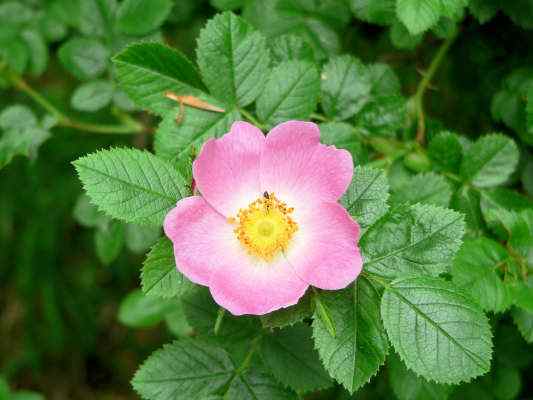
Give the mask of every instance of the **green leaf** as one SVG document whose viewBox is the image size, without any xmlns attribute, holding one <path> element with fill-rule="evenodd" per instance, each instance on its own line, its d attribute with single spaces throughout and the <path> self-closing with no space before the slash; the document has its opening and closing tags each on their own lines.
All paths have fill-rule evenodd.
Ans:
<svg viewBox="0 0 533 400">
<path fill-rule="evenodd" d="M 157 242 L 161 235 L 161 229 L 157 227 L 145 226 L 141 226 L 134 224 L 127 224 L 125 232 L 125 239 L 127 248 L 132 252 L 138 254 L 145 253 L 149 249 Z"/>
<path fill-rule="evenodd" d="M 225 351 L 209 344 L 196 340 L 182 338 L 178 341 L 166 345 L 152 354 L 142 365 L 135 375 L 132 381 L 133 388 L 144 399 L 156 400 L 171 399 L 180 397 L 186 399 L 201 399 L 220 390 L 233 377 L 235 367 Z"/>
<path fill-rule="evenodd" d="M 533 86 L 529 86 L 528 88 L 527 95 L 526 111 L 527 137 L 528 141 L 524 138 L 529 144 L 533 144 Z"/>
<path fill-rule="evenodd" d="M 2 39 L 0 37 L 0 60 L 4 60 L 11 69 L 20 74 L 23 74 L 26 70 L 29 60 L 30 56 L 30 52 L 28 47 L 22 39 L 15 37 L 16 38 Z"/>
<path fill-rule="evenodd" d="M 213 300 L 211 295 L 208 289 L 200 286 L 195 286 L 193 290 L 188 291 L 181 296 L 181 301 L 183 305 L 183 310 L 190 325 L 195 329 L 197 333 L 206 336 L 214 337 L 214 329 L 220 308 Z M 234 317 L 226 313 L 216 337 L 218 343 L 225 347 L 240 342 L 248 342 L 250 338 L 256 331 L 259 325 L 256 319 L 245 317 Z"/>
<path fill-rule="evenodd" d="M 74 92 L 71 99 L 71 106 L 75 109 L 88 112 L 94 112 L 108 105 L 111 101 L 113 94 L 113 86 L 109 81 L 101 80 L 93 81 L 80 85 Z"/>
<path fill-rule="evenodd" d="M 137 111 L 137 108 L 135 104 L 123 90 L 116 88 L 115 87 L 115 92 L 114 90 L 112 101 L 113 99 L 113 105 L 117 107 L 122 110 L 129 112 Z"/>
<path fill-rule="evenodd" d="M 457 386 L 456 390 L 454 390 L 450 398 L 452 400 L 474 399 L 479 400 L 494 400 L 494 397 L 490 387 L 484 377 L 481 377 L 469 383 L 464 384 Z"/>
<path fill-rule="evenodd" d="M 480 204 L 483 217 L 490 228 L 505 239 L 507 239 L 509 232 L 519 217 L 512 213 L 533 208 L 533 201 L 532 201 L 516 192 L 505 188 L 494 188 L 492 189 L 484 190 L 480 192 L 481 195 Z"/>
<path fill-rule="evenodd" d="M 210 0 L 210 4 L 217 9 L 222 11 L 233 10 L 239 8 L 243 6 L 245 2 L 245 0 Z"/>
<path fill-rule="evenodd" d="M 90 203 L 90 198 L 86 194 L 82 193 L 78 198 L 74 207 L 73 214 L 74 219 L 82 226 L 89 228 L 100 226 L 108 222 L 108 217 L 104 215 L 98 211 L 97 207 Z"/>
<path fill-rule="evenodd" d="M 304 319 L 309 318 L 313 313 L 312 300 L 312 296 L 309 292 L 301 298 L 297 304 L 289 307 L 280 309 L 265 315 L 261 316 L 261 322 L 264 327 L 269 328 L 282 328 L 293 325 L 304 320 Z"/>
<path fill-rule="evenodd" d="M 442 16 L 446 17 L 453 20 L 459 20 L 463 17 L 464 13 L 464 9 L 468 4 L 470 0 L 447 0 L 445 1 L 441 0 L 441 12 Z"/>
<path fill-rule="evenodd" d="M 533 29 L 533 5 L 529 1 L 525 0 L 517 0 L 512 2 L 503 1 L 499 3 L 502 8 L 504 13 L 511 18 L 514 23 L 525 29 Z"/>
<path fill-rule="evenodd" d="M 437 171 L 457 173 L 460 167 L 463 153 L 461 144 L 457 134 L 447 131 L 443 131 L 434 136 L 429 143 L 428 150 L 428 155 Z"/>
<path fill-rule="evenodd" d="M 529 68 L 517 68 L 510 73 L 503 81 L 502 89 L 493 96 L 491 106 L 491 111 L 493 118 L 497 121 L 501 121 L 506 125 L 517 132 L 522 139 L 531 144 L 533 143 L 533 137 L 528 133 L 527 124 L 527 102 L 530 89 L 533 84 L 533 70 Z"/>
<path fill-rule="evenodd" d="M 290 33 L 302 36 L 306 42 L 310 43 L 318 60 L 323 60 L 329 55 L 340 53 L 341 47 L 339 33 L 350 20 L 350 13 L 347 2 L 342 0 L 323 0 L 318 2 L 305 0 L 288 0 L 286 1 L 273 1 L 249 2 L 245 8 L 244 15 L 251 23 L 267 35 L 269 39 L 276 40 L 279 35 Z"/>
<path fill-rule="evenodd" d="M 110 54 L 107 48 L 96 39 L 82 38 L 72 38 L 61 46 L 58 52 L 59 59 L 65 68 L 76 77 L 81 80 L 94 79 L 103 73 L 107 68 Z"/>
<path fill-rule="evenodd" d="M 481 213 L 480 202 L 480 195 L 478 191 L 468 186 L 463 186 L 453 195 L 451 203 L 452 208 L 464 214 L 467 229 L 466 233 L 470 236 L 476 237 L 481 235 L 484 228 L 483 218 Z"/>
<path fill-rule="evenodd" d="M 163 237 L 154 245 L 148 254 L 146 260 L 144 261 L 141 276 L 141 284 L 144 294 L 150 296 L 156 296 L 165 298 L 178 297 L 193 287 L 192 283 L 185 278 L 176 268 L 172 242 L 165 237 Z"/>
<path fill-rule="evenodd" d="M 271 375 L 267 373 L 261 365 L 255 365 L 241 373 L 236 373 L 235 376 L 227 390 L 223 392 L 224 396 L 223 399 L 256 400 L 297 400 L 298 396 L 294 393 L 284 389 L 273 379 Z"/>
<path fill-rule="evenodd" d="M 441 15 L 441 7 L 440 0 L 397 0 L 396 5 L 396 12 L 399 19 L 407 28 L 411 34 L 415 35 L 425 31 L 437 23 Z"/>
<path fill-rule="evenodd" d="M 388 352 L 388 343 L 383 327 L 379 318 L 379 291 L 365 278 L 360 276 L 353 285 L 341 291 L 321 292 L 321 299 L 328 306 L 337 329 L 336 337 L 332 337 L 323 323 L 319 318 L 315 318 L 313 324 L 313 334 L 316 347 L 327 371 L 352 394 L 366 383 L 376 374 L 383 363 Z"/>
<path fill-rule="evenodd" d="M 451 38 L 456 34 L 458 27 L 458 23 L 454 20 L 445 16 L 440 18 L 437 24 L 431 30 L 437 37 L 443 39 L 447 39 Z"/>
<path fill-rule="evenodd" d="M 372 87 L 370 93 L 370 98 L 378 98 L 382 96 L 386 96 L 401 95 L 401 85 L 398 77 L 392 68 L 388 64 L 380 63 L 375 63 L 367 66 L 368 70 L 368 79 L 370 80 Z"/>
<path fill-rule="evenodd" d="M 217 113 L 198 109 L 190 107 L 186 107 L 181 121 L 177 123 L 176 118 L 180 110 L 174 109 L 165 113 L 161 122 L 156 132 L 154 146 L 156 154 L 161 157 L 170 160 L 179 162 L 190 157 L 195 157 L 199 152 L 203 143 L 210 138 L 216 137 L 220 137 L 229 131 L 233 122 L 242 118 L 236 110 L 228 113 Z"/>
<path fill-rule="evenodd" d="M 425 378 L 433 380 L 438 383 L 456 384 L 488 372 L 490 366 L 492 347 L 490 326 L 481 309 L 468 297 L 454 285 L 439 278 L 424 276 L 400 278 L 386 288 L 382 298 L 381 309 L 381 316 L 390 341 L 408 368 Z"/>
<path fill-rule="evenodd" d="M 507 231 L 509 237 L 508 238 L 507 247 L 512 248 L 512 252 L 515 256 L 523 257 L 521 263 L 533 265 L 533 250 L 533 206 L 532 208 L 519 212 L 507 212 L 503 215 L 502 222 Z M 514 274 L 518 275 L 519 266 L 517 265 L 514 270 Z M 523 265 L 522 268 L 522 275 L 523 273 Z"/>
<path fill-rule="evenodd" d="M 311 328 L 301 324 L 281 330 L 277 329 L 271 335 L 267 335 L 263 340 L 261 350 L 261 355 L 265 364 L 276 379 L 285 385 L 299 392 L 309 392 L 329 387 L 332 383 L 331 379 L 328 374 L 324 369 L 317 353 L 313 346 L 313 341 L 311 337 Z"/>
<path fill-rule="evenodd" d="M 324 113 L 330 118 L 338 120 L 343 120 L 348 119 L 355 115 L 364 105 L 367 101 L 372 87 L 367 76 L 368 75 L 366 67 L 356 58 L 348 55 L 332 57 L 324 67 L 321 74 L 321 100 Z"/>
<path fill-rule="evenodd" d="M 495 16 L 499 9 L 500 0 L 469 0 L 469 8 L 471 12 L 477 19 L 482 25 L 487 22 Z"/>
<path fill-rule="evenodd" d="M 355 121 L 355 125 L 367 131 L 369 135 L 376 136 L 395 137 L 398 130 L 402 129 L 405 123 L 407 115 L 406 99 L 399 95 L 392 96 L 383 96 L 374 98 L 365 105 L 357 115 Z"/>
<path fill-rule="evenodd" d="M 0 129 L 7 130 L 23 128 L 28 128 L 37 126 L 37 119 L 32 110 L 24 105 L 14 104 L 2 110 L 0 114 Z"/>
<path fill-rule="evenodd" d="M 488 187 L 500 185 L 506 181 L 515 169 L 518 162 L 519 155 L 517 147 L 513 140 L 500 134 L 491 134 L 478 139 L 465 153 L 461 166 L 461 174 L 463 178 L 478 187 Z"/>
<path fill-rule="evenodd" d="M 79 15 L 71 15 L 67 13 L 66 18 L 68 19 L 78 16 L 78 20 L 74 20 L 70 23 L 75 23 L 83 34 L 87 36 L 93 36 L 104 37 L 112 34 L 113 15 L 114 15 L 116 5 L 116 1 L 110 0 L 83 0 L 78 2 L 79 8 Z"/>
<path fill-rule="evenodd" d="M 501 365 L 507 367 L 523 369 L 529 366 L 533 361 L 533 352 L 523 350 L 529 347 L 520 333 L 512 323 L 501 323 L 501 322 L 495 326 L 495 335 L 494 339 L 495 349 L 494 354 L 497 365 Z"/>
<path fill-rule="evenodd" d="M 461 244 L 464 231 L 464 220 L 462 215 L 454 211 L 431 205 L 417 204 L 409 207 L 403 206 L 390 212 L 369 228 L 360 241 L 365 263 L 364 268 L 370 272 L 389 277 L 396 277 L 402 274 L 411 273 L 436 276 L 447 270 L 454 256 Z"/>
<path fill-rule="evenodd" d="M 397 159 L 393 161 L 387 173 L 388 183 L 392 191 L 399 190 L 405 183 L 409 181 L 414 174 L 413 174 L 412 170 L 407 168 L 403 159 Z M 394 156 L 397 151 L 392 145 L 388 153 Z M 387 154 L 385 151 L 390 145 L 388 141 L 385 141 L 384 151 L 379 151 Z M 380 149 L 382 144 L 379 138 L 377 142 Z M 373 139 L 373 145 L 375 146 L 376 139 Z"/>
<path fill-rule="evenodd" d="M 504 368 L 500 367 L 495 369 L 492 374 L 492 390 L 496 398 L 500 400 L 509 400 L 516 399 L 520 393 L 521 389 L 521 375 L 519 370 L 515 368 Z"/>
<path fill-rule="evenodd" d="M 168 211 L 175 206 L 176 202 L 187 195 L 186 182 L 171 164 L 147 152 L 134 149 L 117 148 L 109 150 L 102 150 L 83 157 L 73 162 L 86 191 L 94 204 L 101 210 L 111 216 L 125 221 L 146 224 L 161 225 L 164 218 Z"/>
<path fill-rule="evenodd" d="M 30 22 L 35 15 L 32 9 L 27 5 L 23 3 L 16 1 L 7 1 L 0 5 L 0 18 L 5 24 L 12 25 L 19 27 L 25 24 Z"/>
<path fill-rule="evenodd" d="M 194 330 L 188 323 L 185 314 L 184 314 L 182 305 L 179 301 L 177 307 L 175 311 L 171 312 L 165 316 L 165 322 L 168 329 L 174 336 L 179 337 L 190 337 L 194 335 Z"/>
<path fill-rule="evenodd" d="M 95 233 L 95 245 L 96 253 L 100 261 L 105 265 L 111 264 L 120 254 L 124 245 L 124 225 L 121 223 L 116 221 L 108 220 L 106 224 L 102 224 Z"/>
<path fill-rule="evenodd" d="M 399 400 L 446 400 L 454 388 L 447 385 L 441 385 L 425 380 L 406 368 L 402 361 L 395 354 L 388 359 L 390 384 L 394 393 Z"/>
<path fill-rule="evenodd" d="M 327 123 L 323 123 L 319 125 L 320 131 L 320 142 L 327 145 L 333 145 L 339 148 L 347 149 L 351 154 L 355 165 L 359 165 L 368 162 L 368 153 L 356 131 L 353 126 L 343 122 L 331 122 Z"/>
<path fill-rule="evenodd" d="M 504 311 L 510 304 L 509 293 L 497 273 L 497 269 L 502 266 L 509 257 L 506 249 L 497 242 L 487 238 L 483 237 L 482 238 L 465 241 L 465 242 L 455 257 L 451 273 L 453 278 L 453 282 L 471 296 L 484 310 L 499 312 Z"/>
<path fill-rule="evenodd" d="M 42 34 L 47 42 L 55 42 L 60 41 L 66 37 L 67 31 L 67 27 L 64 22 L 57 14 L 55 10 L 61 7 L 60 2 L 55 2 L 45 11 L 43 19 L 40 21 L 40 25 L 39 27 Z"/>
<path fill-rule="evenodd" d="M 3 110 L 0 114 L 0 129 L 4 130 L 0 137 L 0 169 L 10 163 L 12 159 L 18 155 L 22 155 L 33 159 L 36 157 L 39 146 L 45 142 L 50 136 L 49 131 L 38 126 L 36 117 L 28 107 L 15 104 Z"/>
<path fill-rule="evenodd" d="M 138 43 L 130 46 L 113 58 L 118 83 L 133 101 L 140 106 L 159 114 L 175 108 L 176 104 L 164 96 L 166 92 L 171 91 L 178 95 L 193 95 L 197 96 L 202 93 L 198 90 L 203 88 L 199 74 L 192 63 L 182 54 L 176 50 L 159 43 Z"/>
<path fill-rule="evenodd" d="M 262 91 L 266 81 L 269 63 L 269 55 L 264 37 L 258 32 L 254 32 L 251 26 L 242 19 L 230 12 L 224 12 L 211 19 L 200 33 L 198 40 L 197 56 L 200 69 L 204 81 L 213 96 L 230 105 L 246 106 L 253 102 Z"/>
<path fill-rule="evenodd" d="M 375 222 L 387 212 L 388 208 L 387 200 L 389 196 L 387 178 L 383 170 L 362 166 L 357 166 L 354 170 L 352 181 L 341 201 L 346 209 L 355 219 L 363 229 L 367 228 Z"/>
<path fill-rule="evenodd" d="M 287 61 L 280 64 L 273 69 L 271 73 L 264 89 L 257 100 L 257 114 L 260 120 L 270 127 L 274 126 L 279 123 L 289 120 L 305 120 L 309 119 L 311 113 L 315 110 L 319 93 L 319 77 L 317 69 L 312 63 L 301 61 Z"/>
<path fill-rule="evenodd" d="M 301 37 L 294 34 L 286 34 L 278 37 L 270 44 L 271 55 L 274 63 L 276 65 L 285 61 L 290 61 L 294 60 L 299 61 L 304 61 L 315 62 L 313 50 L 310 45 L 301 38 Z"/>
<path fill-rule="evenodd" d="M 362 20 L 373 24 L 386 25 L 392 24 L 395 19 L 395 0 L 350 0 L 350 6 L 352 11 L 356 17 Z"/>
<path fill-rule="evenodd" d="M 423 34 L 412 35 L 407 29 L 399 20 L 395 20 L 390 30 L 390 39 L 392 43 L 396 48 L 401 49 L 408 50 L 412 50 L 421 43 L 424 37 Z"/>
<path fill-rule="evenodd" d="M 129 327 L 136 328 L 143 328 L 155 326 L 164 319 L 166 315 L 175 310 L 177 306 L 177 300 L 173 299 L 163 299 L 151 296 L 145 296 L 140 289 L 136 289 L 128 294 L 121 302 L 118 312 L 118 320 L 123 324 Z"/>
<path fill-rule="evenodd" d="M 145 35 L 158 28 L 163 23 L 170 12 L 172 7 L 172 2 L 169 0 L 124 0 L 120 5 L 117 11 L 116 20 L 117 28 L 123 33 L 131 35 Z"/>
<path fill-rule="evenodd" d="M 507 286 L 509 290 L 512 294 L 513 299 L 513 303 L 520 308 L 525 310 L 533 314 L 533 275 L 530 274 L 524 281 L 521 277 L 513 282 L 506 282 Z"/>
<path fill-rule="evenodd" d="M 21 32 L 21 37 L 25 42 L 29 50 L 29 59 L 30 63 L 29 68 L 31 74 L 35 76 L 41 75 L 46 69 L 49 57 L 47 44 L 39 31 L 35 29 L 28 29 Z"/>
<path fill-rule="evenodd" d="M 313 304 L 315 312 L 314 314 L 316 319 L 319 319 L 322 323 L 325 329 L 330 335 L 331 337 L 335 338 L 337 334 L 336 331 L 336 326 L 328 306 L 322 299 L 321 292 L 313 289 Z"/>
<path fill-rule="evenodd" d="M 514 308 L 512 311 L 512 317 L 522 336 L 528 343 L 533 343 L 533 312 L 518 308 Z"/>
<path fill-rule="evenodd" d="M 449 205 L 452 194 L 452 188 L 446 179 L 441 175 L 431 172 L 418 174 L 410 178 L 407 182 L 394 192 L 391 198 L 391 204 L 396 205 L 404 203 L 410 204 L 421 203 L 431 204 L 444 207 Z"/>
</svg>

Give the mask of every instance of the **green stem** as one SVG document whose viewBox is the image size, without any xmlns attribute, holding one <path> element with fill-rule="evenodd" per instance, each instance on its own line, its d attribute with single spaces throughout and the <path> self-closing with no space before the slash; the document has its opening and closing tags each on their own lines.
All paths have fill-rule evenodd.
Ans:
<svg viewBox="0 0 533 400">
<path fill-rule="evenodd" d="M 431 82 L 436 72 L 444 59 L 446 54 L 454 41 L 457 37 L 459 30 L 457 29 L 454 33 L 443 42 L 436 54 L 418 86 L 413 99 L 418 120 L 418 124 L 416 140 L 422 144 L 425 139 L 425 122 L 423 104 L 423 97 Z"/>
<path fill-rule="evenodd" d="M 225 315 L 226 310 L 224 308 L 220 307 L 217 314 L 217 317 L 214 328 L 214 334 L 217 335 L 220 331 L 222 325 L 223 319 Z"/>
<path fill-rule="evenodd" d="M 257 120 L 251 113 L 244 109 L 238 109 L 239 112 L 249 121 L 257 127 L 261 129 L 262 130 L 266 130 L 266 127 Z"/>
<path fill-rule="evenodd" d="M 378 275 L 364 271 L 361 274 L 370 280 L 372 280 L 377 283 L 386 288 L 390 288 L 391 287 L 388 281 Z"/>
<path fill-rule="evenodd" d="M 78 121 L 67 118 L 66 120 L 59 121 L 58 125 L 63 127 L 70 128 L 83 131 L 100 134 L 122 134 L 126 135 L 140 133 L 144 131 L 144 127 L 140 124 L 137 123 L 136 126 L 126 125 L 117 125 L 95 124 Z"/>
<path fill-rule="evenodd" d="M 262 335 L 258 335 L 253 339 L 251 343 L 250 348 L 243 361 L 239 367 L 236 371 L 235 375 L 237 376 L 246 370 L 249 366 L 253 357 L 253 356 L 257 350 L 259 345 L 262 338 Z"/>
<path fill-rule="evenodd" d="M 319 121 L 324 122 L 328 122 L 328 119 L 324 116 L 320 114 L 316 113 L 312 113 L 314 114 L 311 114 L 310 118 Z"/>
<path fill-rule="evenodd" d="M 28 95 L 34 101 L 54 117 L 57 121 L 58 126 L 94 133 L 103 134 L 132 134 L 144 132 L 145 128 L 142 125 L 130 117 L 123 119 L 124 124 L 115 125 L 101 124 L 96 124 L 79 121 L 70 118 L 52 104 L 46 98 L 36 91 L 20 76 L 12 71 L 8 70 L 3 72 L 7 79 L 11 81 L 15 88 Z"/>
<path fill-rule="evenodd" d="M 7 74 L 8 79 L 10 80 L 17 89 L 25 93 L 30 97 L 37 103 L 57 119 L 59 123 L 63 120 L 68 118 L 56 108 L 47 100 L 39 93 L 37 92 L 31 87 L 19 76 L 13 73 L 8 71 Z"/>
<path fill-rule="evenodd" d="M 315 307 L 317 311 L 319 317 L 328 331 L 332 337 L 336 337 L 336 327 L 334 322 L 331 317 L 329 310 L 325 304 L 321 301 L 320 297 L 320 293 L 313 287 L 311 287 L 313 292 L 313 298 L 315 303 Z"/>
</svg>

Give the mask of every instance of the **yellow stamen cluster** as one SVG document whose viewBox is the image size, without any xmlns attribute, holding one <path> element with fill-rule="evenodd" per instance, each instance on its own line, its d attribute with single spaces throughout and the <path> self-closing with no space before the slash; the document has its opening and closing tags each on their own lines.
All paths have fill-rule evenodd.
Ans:
<svg viewBox="0 0 533 400">
<path fill-rule="evenodd" d="M 229 218 L 229 222 L 238 224 L 234 231 L 238 239 L 246 249 L 248 253 L 266 261 L 270 261 L 281 251 L 286 250 L 294 233 L 298 230 L 298 226 L 290 215 L 294 210 L 281 201 L 272 193 L 265 192 L 264 195 L 253 202 L 245 209 L 240 209 L 236 218 Z"/>
</svg>

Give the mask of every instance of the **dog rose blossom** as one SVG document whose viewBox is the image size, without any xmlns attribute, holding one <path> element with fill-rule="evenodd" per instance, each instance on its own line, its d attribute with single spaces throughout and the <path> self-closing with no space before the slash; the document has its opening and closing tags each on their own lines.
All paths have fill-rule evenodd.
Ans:
<svg viewBox="0 0 533 400">
<path fill-rule="evenodd" d="M 196 284 L 208 286 L 215 301 L 234 315 L 251 314 L 261 315 L 296 304 L 310 285 L 318 288 L 334 290 L 343 288 L 355 280 L 362 268 L 362 259 L 358 246 L 360 227 L 338 202 L 350 183 L 353 175 L 353 161 L 349 152 L 319 143 L 320 132 L 316 124 L 308 122 L 290 121 L 276 126 L 266 136 L 257 128 L 247 122 L 237 122 L 232 125 L 230 132 L 218 139 L 207 140 L 193 165 L 193 175 L 199 195 L 182 199 L 167 215 L 164 224 L 165 234 L 172 240 L 177 269 Z"/>
</svg>

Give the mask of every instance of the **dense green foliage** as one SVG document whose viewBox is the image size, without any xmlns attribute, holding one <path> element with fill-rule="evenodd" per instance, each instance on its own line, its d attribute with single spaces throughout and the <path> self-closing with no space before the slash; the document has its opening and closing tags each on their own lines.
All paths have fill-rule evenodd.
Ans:
<svg viewBox="0 0 533 400">
<path fill-rule="evenodd" d="M 135 392 L 144 399 L 365 399 L 369 398 L 510 400 L 530 396 L 533 356 L 533 69 L 531 65 L 533 2 L 517 0 L 0 0 L 0 356 L 0 399 L 135 398 Z M 214 303 L 207 289 L 193 284 L 176 269 L 171 242 L 161 232 L 162 219 L 178 200 L 192 194 L 191 163 L 206 139 L 223 136 L 235 120 L 248 120 L 266 132 L 276 124 L 293 118 L 318 122 L 323 142 L 350 151 L 356 164 L 353 180 L 341 202 L 362 228 L 363 274 L 343 291 L 309 290 L 297 305 L 259 317 L 234 317 Z"/>
</svg>

